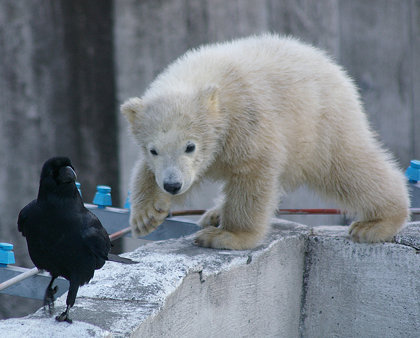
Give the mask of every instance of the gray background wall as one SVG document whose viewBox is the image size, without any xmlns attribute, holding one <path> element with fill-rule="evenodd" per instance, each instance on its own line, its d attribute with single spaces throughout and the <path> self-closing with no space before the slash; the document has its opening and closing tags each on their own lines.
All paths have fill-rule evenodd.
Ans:
<svg viewBox="0 0 420 338">
<path fill-rule="evenodd" d="M 70 156 L 76 168 L 86 202 L 92 201 L 96 184 L 109 184 L 113 190 L 114 206 L 125 200 L 130 170 L 137 156 L 136 147 L 127 135 L 125 122 L 118 112 L 118 105 L 131 96 L 140 96 L 150 82 L 165 66 L 188 49 L 203 44 L 270 31 L 293 35 L 327 50 L 345 67 L 358 84 L 371 121 L 386 146 L 391 149 L 402 167 L 406 167 L 411 159 L 420 157 L 419 141 L 420 113 L 420 0 L 182 0 L 103 0 L 99 1 L 67 0 L 1 0 L 0 5 L 0 241 L 14 243 L 18 265 L 31 266 L 24 240 L 16 230 L 16 221 L 19 210 L 36 196 L 41 165 L 50 155 L 62 154 Z M 330 205 L 316 199 L 303 188 L 284 201 L 283 207 L 314 207 Z M 217 185 L 207 184 L 189 203 L 191 207 L 209 207 L 217 191 Z M 0 317 L 24 314 L 23 305 L 0 294 Z M 339 223 L 341 218 L 292 218 L 300 222 Z M 37 303 L 28 306 L 29 311 L 41 304 Z"/>
</svg>

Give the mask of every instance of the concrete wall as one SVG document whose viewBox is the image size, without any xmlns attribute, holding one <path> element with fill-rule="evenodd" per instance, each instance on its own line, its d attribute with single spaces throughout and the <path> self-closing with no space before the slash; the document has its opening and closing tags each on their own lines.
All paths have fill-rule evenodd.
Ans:
<svg viewBox="0 0 420 338">
<path fill-rule="evenodd" d="M 317 231 L 317 236 L 309 237 L 303 291 L 303 304 L 300 331 L 307 333 L 302 336 L 324 337 L 416 337 L 420 326 L 420 283 L 415 271 L 420 271 L 420 259 L 418 253 L 418 243 L 414 244 L 406 239 L 418 238 L 418 226 L 406 229 L 397 238 L 397 244 L 389 243 L 378 245 L 359 245 L 337 235 L 331 228 Z"/>
<path fill-rule="evenodd" d="M 55 155 L 67 155 L 72 159 L 86 197 L 93 198 L 96 184 L 110 184 L 115 192 L 114 199 L 118 203 L 118 165 L 113 56 L 112 25 L 112 1 L 106 0 L 98 3 L 82 1 L 5 0 L 0 2 L 0 241 L 14 243 L 17 263 L 22 266 L 33 266 L 27 253 L 25 240 L 17 230 L 16 224 L 18 212 L 37 195 L 41 166 L 46 159 Z M 0 317 L 25 313 L 21 304 L 15 304 L 15 300 L 0 294 Z"/>
<path fill-rule="evenodd" d="M 204 277 L 198 272 L 188 274 L 176 291 L 171 294 L 165 301 L 165 307 L 154 316 L 144 321 L 135 332 L 136 337 L 226 337 L 289 337 L 296 336 L 299 325 L 301 298 L 302 272 L 304 261 L 304 237 L 300 235 L 294 235 L 275 244 L 267 251 L 261 250 L 246 255 L 242 254 L 241 264 L 227 269 L 222 269 L 216 273 L 211 273 Z M 231 255 L 226 252 L 226 256 Z"/>
<path fill-rule="evenodd" d="M 398 235 L 393 243 L 372 244 L 358 244 L 350 241 L 347 235 L 348 228 L 343 226 L 311 227 L 283 221 L 275 221 L 271 232 L 260 246 L 252 250 L 235 251 L 200 248 L 192 245 L 193 235 L 178 239 L 150 243 L 126 255 L 140 264 L 126 265 L 110 262 L 96 272 L 90 283 L 80 288 L 76 303 L 70 312 L 74 324 L 58 323 L 42 310 L 26 318 L 0 321 L 0 334 L 5 333 L 10 338 L 50 337 L 55 335 L 85 337 L 305 337 L 417 337 L 420 329 L 420 235 L 420 223 L 412 223 Z M 65 295 L 56 300 L 55 314 L 65 310 Z"/>
</svg>

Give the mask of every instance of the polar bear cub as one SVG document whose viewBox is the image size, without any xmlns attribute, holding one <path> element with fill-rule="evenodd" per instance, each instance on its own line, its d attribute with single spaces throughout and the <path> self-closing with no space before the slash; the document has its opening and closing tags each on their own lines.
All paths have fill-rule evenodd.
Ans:
<svg viewBox="0 0 420 338">
<path fill-rule="evenodd" d="M 369 125 L 356 87 L 347 74 L 322 51 L 291 38 L 266 34 L 202 47 L 188 52 L 166 68 L 147 89 L 142 98 L 131 98 L 121 106 L 121 110 L 128 120 L 131 132 L 139 143 L 141 156 L 133 170 L 131 185 L 131 225 L 133 234 L 144 236 L 160 225 L 168 214 L 172 202 L 178 202 L 205 177 L 223 182 L 222 197 L 214 208 L 206 212 L 198 223 L 204 228 L 196 234 L 195 243 L 205 247 L 235 249 L 245 249 L 255 247 L 268 231 L 270 222 L 282 194 L 304 184 L 325 197 L 336 201 L 344 211 L 357 218 L 350 226 L 350 236 L 357 242 L 379 242 L 391 239 L 405 223 L 409 215 L 409 200 L 405 179 L 395 163 L 376 139 Z"/>
</svg>

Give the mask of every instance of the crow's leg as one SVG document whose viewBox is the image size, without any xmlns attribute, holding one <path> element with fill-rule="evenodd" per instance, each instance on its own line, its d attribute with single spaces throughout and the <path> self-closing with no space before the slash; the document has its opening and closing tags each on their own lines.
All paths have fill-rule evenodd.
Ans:
<svg viewBox="0 0 420 338">
<path fill-rule="evenodd" d="M 72 319 L 70 319 L 69 315 L 69 311 L 72 306 L 74 305 L 79 286 L 79 282 L 70 281 L 70 285 L 66 301 L 67 306 L 65 311 L 58 316 L 57 315 L 56 320 L 60 322 L 65 321 L 69 323 L 72 323 Z"/>
<path fill-rule="evenodd" d="M 58 290 L 58 286 L 55 286 L 53 289 L 52 286 L 55 280 L 58 276 L 52 276 L 52 278 L 48 286 L 47 287 L 44 298 L 44 307 L 45 311 L 49 311 L 48 312 L 51 316 L 54 308 L 54 300 L 55 302 L 54 296 L 55 294 Z"/>
</svg>

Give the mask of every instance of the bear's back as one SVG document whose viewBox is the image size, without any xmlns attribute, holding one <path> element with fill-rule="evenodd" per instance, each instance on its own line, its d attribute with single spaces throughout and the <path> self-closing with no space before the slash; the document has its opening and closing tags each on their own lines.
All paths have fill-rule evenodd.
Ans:
<svg viewBox="0 0 420 338">
<path fill-rule="evenodd" d="M 338 68 L 324 52 L 290 37 L 281 37 L 277 35 L 266 34 L 261 36 L 255 36 L 226 42 L 207 45 L 191 50 L 170 64 L 154 81 L 144 95 L 152 95 L 154 91 L 162 94 L 162 89 L 168 90 L 189 91 L 193 89 L 205 87 L 209 85 L 217 85 L 223 89 L 233 83 L 237 85 L 240 80 L 244 81 L 249 85 L 256 84 L 259 89 L 267 85 L 275 81 L 276 86 L 280 83 L 287 85 L 307 77 L 308 73 L 321 72 L 328 72 L 328 68 L 336 68 L 332 73 L 336 74 Z"/>
</svg>

